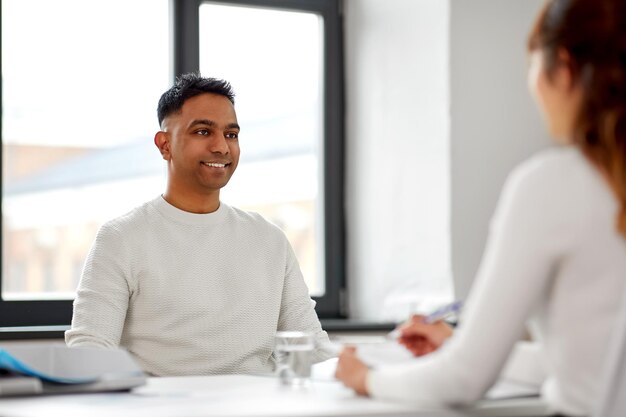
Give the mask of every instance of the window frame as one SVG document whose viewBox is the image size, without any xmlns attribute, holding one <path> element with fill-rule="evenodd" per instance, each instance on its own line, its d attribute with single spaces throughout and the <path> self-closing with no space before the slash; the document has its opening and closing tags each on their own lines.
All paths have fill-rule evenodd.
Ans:
<svg viewBox="0 0 626 417">
<path fill-rule="evenodd" d="M 345 269 L 344 156 L 343 33 L 341 11 L 341 0 L 243 0 L 221 1 L 205 0 L 210 3 L 313 12 L 322 16 L 324 20 L 324 68 L 323 72 L 324 82 L 323 124 L 324 140 L 323 151 L 324 205 L 325 293 L 321 296 L 313 296 L 319 318 L 344 318 L 348 315 L 345 300 Z M 199 71 L 199 9 L 204 0 L 170 0 L 170 66 L 171 79 L 185 72 Z M 67 326 L 71 323 L 73 300 L 4 300 L 0 290 L 0 328 L 31 327 L 41 330 L 42 326 L 52 326 L 56 335 L 59 326 Z M 0 237 L 0 252 L 4 243 Z M 0 118 L 0 132 L 2 132 L 2 118 Z M 4 150 L 0 146 L 0 159 Z M 0 272 L 0 289 L 2 285 L 2 276 Z M 0 197 L 3 185 L 0 180 Z M 0 82 L 0 96 L 2 96 L 2 86 Z M 0 69 L 3 62 L 0 56 Z"/>
</svg>

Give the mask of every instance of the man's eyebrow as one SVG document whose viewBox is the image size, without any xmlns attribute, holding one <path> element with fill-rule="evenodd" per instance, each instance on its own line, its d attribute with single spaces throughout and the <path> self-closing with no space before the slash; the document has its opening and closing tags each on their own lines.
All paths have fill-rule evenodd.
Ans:
<svg viewBox="0 0 626 417">
<path fill-rule="evenodd" d="M 216 126 L 216 122 L 213 121 L 208 119 L 197 119 L 195 120 L 194 120 L 190 123 L 189 128 L 191 128 L 198 125 L 205 125 L 210 127 L 214 127 Z"/>
<path fill-rule="evenodd" d="M 189 128 L 192 128 L 198 125 L 202 125 L 210 127 L 216 127 L 217 123 L 214 121 L 207 119 L 198 119 L 194 120 L 190 123 Z M 236 123 L 234 122 L 226 125 L 227 130 L 228 129 L 235 129 L 240 130 L 240 126 Z"/>
</svg>

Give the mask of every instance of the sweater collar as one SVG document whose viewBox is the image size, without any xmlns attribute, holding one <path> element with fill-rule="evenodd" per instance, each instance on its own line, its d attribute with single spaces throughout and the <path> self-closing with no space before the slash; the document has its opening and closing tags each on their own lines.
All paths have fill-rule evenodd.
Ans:
<svg viewBox="0 0 626 417">
<path fill-rule="evenodd" d="M 200 214 L 184 211 L 168 203 L 161 195 L 153 200 L 152 204 L 157 210 L 161 214 L 168 219 L 179 223 L 191 225 L 206 226 L 222 223 L 226 217 L 229 207 L 221 201 L 217 210 L 210 213 Z"/>
</svg>

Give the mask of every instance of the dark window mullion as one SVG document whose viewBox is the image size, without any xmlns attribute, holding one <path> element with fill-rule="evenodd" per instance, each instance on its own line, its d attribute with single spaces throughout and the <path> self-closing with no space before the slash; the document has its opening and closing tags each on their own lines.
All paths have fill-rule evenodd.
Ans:
<svg viewBox="0 0 626 417">
<path fill-rule="evenodd" d="M 186 73 L 199 71 L 199 12 L 200 0 L 170 0 L 170 7 L 172 27 L 171 55 L 173 79 L 182 74 Z"/>
</svg>

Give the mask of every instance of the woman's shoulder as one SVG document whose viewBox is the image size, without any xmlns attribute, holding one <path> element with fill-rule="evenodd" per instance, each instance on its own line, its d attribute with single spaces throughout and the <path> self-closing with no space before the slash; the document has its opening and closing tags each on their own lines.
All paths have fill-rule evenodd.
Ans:
<svg viewBox="0 0 626 417">
<path fill-rule="evenodd" d="M 543 150 L 535 154 L 520 164 L 511 172 L 508 181 L 510 187 L 532 190 L 539 193 L 553 193 L 562 194 L 568 190 L 577 191 L 590 186 L 595 187 L 601 186 L 602 182 L 600 173 L 582 153 L 576 146 L 560 146 Z"/>
<path fill-rule="evenodd" d="M 571 219 L 581 218 L 590 213 L 595 213 L 598 207 L 605 207 L 609 210 L 614 204 L 614 198 L 608 185 L 604 180 L 600 172 L 576 146 L 561 146 L 540 151 L 516 167 L 509 176 L 503 190 L 503 199 L 511 204 L 522 207 L 530 212 L 536 212 L 543 217 L 549 217 L 549 213 L 553 213 L 556 218 L 565 218 L 569 212 Z"/>
<path fill-rule="evenodd" d="M 502 191 L 497 209 L 492 218 L 492 227 L 514 227 L 517 234 L 528 236 L 534 234 L 547 242 L 552 242 L 556 236 L 563 242 L 574 242 L 581 233 L 581 227 L 589 227 L 590 224 L 597 225 L 599 221 L 604 222 L 609 218 L 613 200 L 610 190 L 603 180 L 600 173 L 577 148 L 565 146 L 540 151 L 516 167 L 509 176 Z"/>
<path fill-rule="evenodd" d="M 545 149 L 536 153 L 516 167 L 514 174 L 521 176 L 535 176 L 552 175 L 561 176 L 577 172 L 589 174 L 593 168 L 591 164 L 577 147 L 573 146 L 558 146 Z"/>
</svg>

